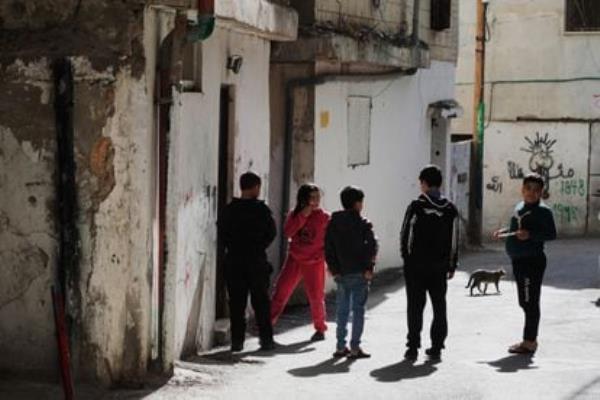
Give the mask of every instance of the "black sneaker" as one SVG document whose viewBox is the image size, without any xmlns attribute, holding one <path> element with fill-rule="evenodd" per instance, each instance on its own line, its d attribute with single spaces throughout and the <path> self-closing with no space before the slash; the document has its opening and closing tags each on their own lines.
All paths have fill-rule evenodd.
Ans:
<svg viewBox="0 0 600 400">
<path fill-rule="evenodd" d="M 266 342 L 261 344 L 260 349 L 262 351 L 271 351 L 275 350 L 276 346 L 276 345 L 274 341 L 269 341 L 271 342 Z"/>
<path fill-rule="evenodd" d="M 231 345 L 231 352 L 239 352 L 243 351 L 244 346 L 243 344 L 235 343 Z"/>
<path fill-rule="evenodd" d="M 418 357 L 418 349 L 416 348 L 409 347 L 406 351 L 404 355 L 404 359 L 410 361 L 416 361 Z"/>
<path fill-rule="evenodd" d="M 436 347 L 432 347 L 428 349 L 425 352 L 428 356 L 430 360 L 434 361 L 438 361 L 441 360 L 441 348 Z"/>
<path fill-rule="evenodd" d="M 338 349 L 333 353 L 333 357 L 336 358 L 341 358 L 346 357 L 351 353 L 349 349 L 346 347 L 342 349 Z"/>
<path fill-rule="evenodd" d="M 312 336 L 310 340 L 312 342 L 323 341 L 325 340 L 325 336 L 323 332 L 316 331 Z"/>
<path fill-rule="evenodd" d="M 371 356 L 370 354 L 365 352 L 360 348 L 356 349 L 353 349 L 351 350 L 349 356 L 348 354 L 348 359 L 357 359 L 370 358 Z"/>
</svg>

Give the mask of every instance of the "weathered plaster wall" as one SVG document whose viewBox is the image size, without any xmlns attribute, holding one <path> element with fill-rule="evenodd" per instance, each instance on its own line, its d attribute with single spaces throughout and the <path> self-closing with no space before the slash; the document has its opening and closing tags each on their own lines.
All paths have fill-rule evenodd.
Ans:
<svg viewBox="0 0 600 400">
<path fill-rule="evenodd" d="M 507 225 L 516 203 L 521 200 L 520 190 L 523 175 L 541 168 L 549 184 L 548 197 L 545 202 L 553 209 L 559 235 L 581 235 L 585 233 L 587 221 L 589 141 L 589 123 L 546 123 L 522 122 L 512 123 L 493 122 L 486 131 L 486 142 L 484 158 L 484 232 L 487 236 L 497 229 Z"/>
<path fill-rule="evenodd" d="M 55 278 L 57 243 L 55 180 L 55 139 L 51 61 L 57 57 L 70 57 L 74 71 L 74 125 L 78 221 L 80 236 L 80 266 L 72 311 L 76 321 L 73 332 L 73 367 L 76 376 L 109 383 L 138 379 L 145 373 L 149 347 L 149 302 L 151 254 L 151 225 L 153 176 L 152 163 L 152 143 L 153 75 L 146 76 L 142 39 L 143 9 L 132 2 L 126 2 L 53 0 L 45 2 L 27 1 L 9 1 L 0 3 L 0 84 L 1 180 L 0 214 L 3 260 L 10 260 L 7 268 L 2 268 L 3 306 L 0 312 L 1 359 L 0 369 L 20 373 L 37 372 L 51 376 L 57 375 L 56 349 L 49 287 Z M 152 65 L 147 72 L 154 74 Z"/>
<path fill-rule="evenodd" d="M 202 44 L 203 76 L 202 93 L 175 93 L 173 114 L 173 128 L 170 138 L 168 217 L 168 254 L 166 300 L 166 343 L 167 360 L 172 360 L 199 349 L 208 349 L 212 346 L 215 312 L 216 242 L 219 117 L 220 109 L 219 97 L 222 85 L 232 85 L 234 94 L 233 113 L 234 159 L 234 175 L 235 193 L 239 195 L 238 178 L 244 171 L 251 170 L 263 177 L 263 198 L 269 193 L 270 135 L 269 102 L 269 65 L 270 41 L 218 27 L 214 34 Z M 229 54 L 240 54 L 245 60 L 238 76 L 225 68 L 226 61 Z"/>
<path fill-rule="evenodd" d="M 401 262 L 399 251 L 399 233 L 406 206 L 419 194 L 418 173 L 423 166 L 430 162 L 431 130 L 427 110 L 430 103 L 452 97 L 453 90 L 454 64 L 434 61 L 430 69 L 418 71 L 416 75 L 396 78 L 392 81 L 388 80 L 359 82 L 334 82 L 316 87 L 315 118 L 315 180 L 324 190 L 323 206 L 329 211 L 340 210 L 339 191 L 346 185 L 352 184 L 362 187 L 366 194 L 364 215 L 373 222 L 380 244 L 380 251 L 377 268 L 381 269 L 400 266 Z M 347 99 L 350 95 L 372 97 L 370 153 L 370 164 L 349 168 L 347 161 L 348 144 L 347 133 Z"/>
<path fill-rule="evenodd" d="M 311 24 L 315 21 L 321 23 L 327 22 L 339 28 L 357 31 L 364 27 L 370 27 L 391 35 L 409 35 L 412 30 L 412 21 L 414 1 L 410 0 L 395 0 L 381 1 L 380 7 L 375 7 L 370 0 L 347 0 L 343 1 L 331 0 L 296 0 L 291 2 L 299 11 L 301 24 Z M 453 1 L 451 7 L 452 12 L 450 29 L 438 32 L 430 29 L 431 4 L 429 0 L 422 0 L 420 4 L 419 17 L 419 34 L 421 39 L 429 45 L 432 59 L 443 61 L 455 62 L 457 58 L 459 0 Z"/>
<path fill-rule="evenodd" d="M 270 124 L 271 128 L 270 149 L 270 164 L 268 201 L 276 221 L 278 232 L 275 242 L 269 249 L 269 257 L 278 271 L 281 254 L 281 235 L 283 215 L 289 209 L 289 205 L 282 206 L 283 194 L 282 190 L 284 183 L 284 152 L 286 125 L 286 86 L 288 81 L 312 75 L 315 67 L 311 64 L 278 64 L 272 63 L 270 67 L 269 90 L 270 88 Z"/>
<path fill-rule="evenodd" d="M 0 257 L 2 265 L 0 269 L 0 351 L 0 370 L 29 371 L 48 374 L 54 367 L 56 358 L 53 316 L 50 288 L 56 275 L 56 260 L 57 232 L 55 222 L 55 151 L 54 112 L 50 97 L 51 85 L 47 80 L 47 66 L 43 63 L 26 65 L 20 61 L 10 65 L 2 65 L 0 76 L 0 175 Z M 42 73 L 41 77 L 35 77 L 36 72 Z"/>
</svg>

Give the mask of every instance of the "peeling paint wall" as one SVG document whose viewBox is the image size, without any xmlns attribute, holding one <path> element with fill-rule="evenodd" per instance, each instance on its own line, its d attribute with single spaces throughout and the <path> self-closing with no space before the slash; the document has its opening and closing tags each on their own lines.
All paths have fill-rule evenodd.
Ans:
<svg viewBox="0 0 600 400">
<path fill-rule="evenodd" d="M 366 194 L 364 215 L 372 221 L 380 243 L 380 249 L 377 268 L 382 269 L 400 266 L 399 233 L 406 206 L 419 194 L 418 175 L 422 167 L 431 161 L 431 121 L 427 113 L 428 105 L 436 101 L 451 98 L 453 91 L 454 64 L 433 61 L 431 69 L 418 71 L 416 75 L 400 77 L 389 80 L 358 82 L 332 82 L 315 88 L 315 180 L 324 190 L 323 205 L 329 212 L 341 209 L 339 193 L 344 186 L 352 184 L 362 187 Z M 372 100 L 370 135 L 369 165 L 348 166 L 348 123 L 347 96 L 365 96 Z"/>
<path fill-rule="evenodd" d="M 31 65 L 30 76 L 23 76 L 22 69 L 29 70 L 21 62 L 3 70 L 0 77 L 0 171 L 0 258 L 2 265 L 0 269 L 0 351 L 0 371 L 15 370 L 36 373 L 47 373 L 54 369 L 56 356 L 52 306 L 50 288 L 56 275 L 56 252 L 58 236 L 55 223 L 55 143 L 53 105 L 50 101 L 51 84 L 46 80 L 46 74 L 34 78 L 34 70 L 45 72 L 45 65 Z"/>
<path fill-rule="evenodd" d="M 151 241 L 151 220 L 153 209 L 153 65 L 147 68 L 142 40 L 144 8 L 133 2 L 54 0 L 45 2 L 29 1 L 7 1 L 0 4 L 0 185 L 3 195 L 0 200 L 0 247 L 3 262 L 9 260 L 1 272 L 0 345 L 0 370 L 15 373 L 36 373 L 53 377 L 57 375 L 56 342 L 49 288 L 55 278 L 57 259 L 55 129 L 51 64 L 54 58 L 68 56 L 74 65 L 74 126 L 76 174 L 79 213 L 77 223 L 80 233 L 80 265 L 78 286 L 74 289 L 79 298 L 72 310 L 75 320 L 72 336 L 72 361 L 76 377 L 112 384 L 122 381 L 137 381 L 145 374 L 149 348 Z"/>
</svg>

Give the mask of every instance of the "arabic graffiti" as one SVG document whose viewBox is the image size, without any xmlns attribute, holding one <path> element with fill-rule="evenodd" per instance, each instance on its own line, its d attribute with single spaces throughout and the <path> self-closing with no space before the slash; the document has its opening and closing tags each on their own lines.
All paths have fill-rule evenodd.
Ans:
<svg viewBox="0 0 600 400">
<path fill-rule="evenodd" d="M 575 172 L 573 168 L 566 169 L 562 163 L 558 164 L 553 172 L 555 161 L 553 156 L 554 150 L 551 148 L 556 144 L 557 140 L 550 138 L 548 133 L 542 136 L 539 132 L 536 132 L 535 138 L 526 137 L 527 147 L 519 149 L 522 151 L 531 154 L 528 163 L 529 170 L 527 173 L 531 172 L 539 174 L 544 180 L 545 184 L 543 198 L 546 199 L 550 197 L 549 188 L 550 181 L 557 179 L 569 179 L 575 177 Z M 526 175 L 522 166 L 513 161 L 508 161 L 507 166 L 510 179 L 523 179 Z"/>
<path fill-rule="evenodd" d="M 487 189 L 496 193 L 502 193 L 503 189 L 503 184 L 500 180 L 500 176 L 494 176 L 491 178 L 491 182 L 487 183 L 486 187 Z"/>
<path fill-rule="evenodd" d="M 575 206 L 567 204 L 563 204 L 557 203 L 552 206 L 553 211 L 556 217 L 561 223 L 565 223 L 569 224 L 569 223 L 577 221 L 578 217 L 578 213 L 579 209 Z"/>
</svg>

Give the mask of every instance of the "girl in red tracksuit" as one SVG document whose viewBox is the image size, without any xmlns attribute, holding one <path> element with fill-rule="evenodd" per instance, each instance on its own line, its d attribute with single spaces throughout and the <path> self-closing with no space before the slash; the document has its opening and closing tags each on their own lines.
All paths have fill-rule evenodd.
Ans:
<svg viewBox="0 0 600 400">
<path fill-rule="evenodd" d="M 295 208 L 288 216 L 284 228 L 284 233 L 290 242 L 286 261 L 277 279 L 271 304 L 271 319 L 274 326 L 284 309 L 286 304 L 297 285 L 303 278 L 306 295 L 309 301 L 313 323 L 316 331 L 311 340 L 315 341 L 324 340 L 324 333 L 327 329 L 324 296 L 324 289 L 326 269 L 324 251 L 324 238 L 330 215 L 320 208 L 320 190 L 316 185 L 306 184 L 300 187 L 297 196 L 297 204 Z"/>
</svg>

